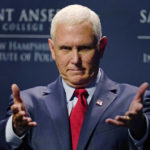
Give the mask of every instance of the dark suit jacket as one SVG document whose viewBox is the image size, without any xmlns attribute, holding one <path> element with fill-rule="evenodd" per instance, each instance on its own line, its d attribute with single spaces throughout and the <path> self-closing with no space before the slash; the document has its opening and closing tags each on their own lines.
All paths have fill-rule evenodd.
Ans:
<svg viewBox="0 0 150 150">
<path fill-rule="evenodd" d="M 86 113 L 85 118 L 81 132 L 78 146 L 77 150 L 129 150 L 129 146 L 133 149 L 137 149 L 132 143 L 129 137 L 127 129 L 123 127 L 119 127 L 105 123 L 105 119 L 109 118 L 113 118 L 117 115 L 123 115 L 128 109 L 130 104 L 137 92 L 137 87 L 132 86 L 127 84 L 119 84 L 110 80 L 102 71 L 102 76 L 90 103 L 88 109 Z M 27 108 L 27 110 L 32 119 L 36 121 L 38 125 L 37 127 L 31 129 L 27 134 L 23 147 L 25 148 L 28 144 L 32 150 L 71 150 L 71 141 L 69 121 L 66 102 L 66 97 L 64 89 L 62 83 L 60 76 L 56 81 L 52 83 L 47 86 L 41 86 L 26 90 L 21 92 L 21 96 Z M 144 107 L 143 111 L 144 111 L 150 122 L 150 93 L 146 92 L 143 99 Z M 6 121 L 1 121 L 0 126 L 0 135 L 3 140 L 4 138 L 4 130 Z M 144 145 L 146 150 L 150 149 L 148 139 Z M 96 103 L 99 99 L 103 101 L 103 105 L 101 106 L 97 105 Z M 9 109 L 7 116 L 8 116 L 12 113 Z M 11 100 L 10 105 L 13 104 Z M 3 142 L 4 146 L 5 144 L 4 140 Z"/>
</svg>

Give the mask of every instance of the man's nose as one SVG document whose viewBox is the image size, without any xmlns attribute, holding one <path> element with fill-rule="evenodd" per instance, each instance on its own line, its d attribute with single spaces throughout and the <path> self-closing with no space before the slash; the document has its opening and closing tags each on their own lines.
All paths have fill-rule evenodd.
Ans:
<svg viewBox="0 0 150 150">
<path fill-rule="evenodd" d="M 78 64 L 80 61 L 80 57 L 79 53 L 77 49 L 74 49 L 72 55 L 72 63 L 74 64 Z"/>
</svg>

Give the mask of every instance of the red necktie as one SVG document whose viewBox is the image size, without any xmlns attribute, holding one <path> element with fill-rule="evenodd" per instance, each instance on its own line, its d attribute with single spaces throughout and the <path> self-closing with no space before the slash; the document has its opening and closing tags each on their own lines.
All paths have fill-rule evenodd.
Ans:
<svg viewBox="0 0 150 150">
<path fill-rule="evenodd" d="M 75 96 L 78 97 L 78 100 L 75 106 L 72 110 L 71 114 L 70 115 L 70 125 L 71 129 L 72 141 L 72 150 L 76 150 L 77 148 L 77 146 L 80 134 L 81 129 L 85 114 L 86 111 L 88 106 L 87 103 L 86 98 L 88 95 L 87 91 L 84 89 L 76 89 L 74 93 Z"/>
</svg>

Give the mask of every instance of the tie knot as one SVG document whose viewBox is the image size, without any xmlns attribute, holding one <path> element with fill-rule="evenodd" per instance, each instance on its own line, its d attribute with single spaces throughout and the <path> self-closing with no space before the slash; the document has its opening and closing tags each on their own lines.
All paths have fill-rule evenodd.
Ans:
<svg viewBox="0 0 150 150">
<path fill-rule="evenodd" d="M 83 96 L 87 97 L 88 95 L 88 93 L 86 89 L 84 88 L 82 89 L 75 89 L 74 94 L 77 98 L 78 97 L 82 95 Z"/>
</svg>

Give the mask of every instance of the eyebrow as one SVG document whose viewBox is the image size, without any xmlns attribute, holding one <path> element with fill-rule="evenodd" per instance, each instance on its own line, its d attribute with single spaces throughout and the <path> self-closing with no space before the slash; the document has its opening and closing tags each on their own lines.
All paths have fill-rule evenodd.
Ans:
<svg viewBox="0 0 150 150">
<path fill-rule="evenodd" d="M 70 46 L 63 45 L 58 47 L 61 49 L 72 49 L 72 47 Z"/>
<path fill-rule="evenodd" d="M 79 45 L 78 44 L 77 49 L 81 50 L 82 49 L 88 49 L 96 47 L 95 46 L 95 44 L 93 43 L 88 44 L 90 43 L 85 44 L 87 43 Z M 72 46 L 70 46 L 66 44 L 67 45 L 62 45 L 58 46 L 60 50 L 61 49 L 69 49 L 67 50 L 72 49 Z"/>
</svg>

